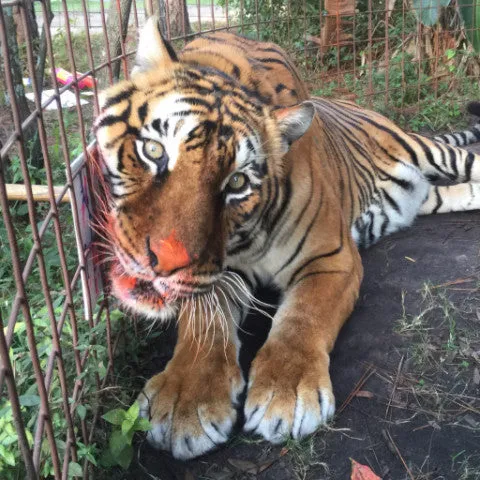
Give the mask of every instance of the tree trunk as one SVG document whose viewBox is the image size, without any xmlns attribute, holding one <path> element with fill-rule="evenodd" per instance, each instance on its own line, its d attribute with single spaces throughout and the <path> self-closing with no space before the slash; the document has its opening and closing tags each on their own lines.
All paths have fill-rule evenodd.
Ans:
<svg viewBox="0 0 480 480">
<path fill-rule="evenodd" d="M 23 71 L 17 38 L 17 27 L 15 21 L 15 13 L 12 7 L 4 7 L 5 28 L 8 41 L 8 48 L 11 71 L 6 73 L 11 75 L 14 90 L 16 95 L 16 102 L 18 106 L 20 118 L 22 122 L 30 115 L 30 111 L 27 100 L 23 83 Z M 38 141 L 38 136 L 35 122 L 23 132 L 23 137 L 25 146 L 30 157 L 31 164 L 36 167 L 43 167 L 43 156 L 36 145 Z M 10 98 L 6 98 L 7 103 L 11 103 L 15 100 Z"/>
<path fill-rule="evenodd" d="M 191 29 L 186 2 L 186 0 L 169 0 L 168 3 L 168 12 L 167 12 L 165 0 L 152 0 L 153 11 L 147 3 L 147 15 L 149 16 L 153 14 L 158 16 L 160 19 L 162 34 L 167 38 L 183 37 L 185 35 L 191 33 Z M 168 32 L 167 24 L 167 20 L 169 21 L 170 27 Z"/>
<path fill-rule="evenodd" d="M 42 94 L 43 86 L 47 45 L 45 33 L 45 28 L 49 28 L 53 15 L 50 8 L 50 1 L 46 0 L 46 6 L 49 12 L 47 26 L 42 30 L 42 35 L 39 39 L 38 26 L 32 0 L 25 0 L 24 5 L 28 27 L 28 32 L 24 31 L 23 21 L 19 7 L 14 7 L 11 11 L 11 16 L 6 12 L 5 20 L 9 46 L 9 50 L 11 54 L 12 73 L 20 114 L 22 121 L 30 114 L 30 112 L 25 95 L 22 78 L 24 74 L 20 56 L 19 55 L 19 45 L 23 45 L 27 40 L 27 35 L 32 44 L 33 54 L 37 60 L 34 72 L 30 72 L 32 84 L 35 81 L 40 95 Z M 31 165 L 37 168 L 43 168 L 44 162 L 38 131 L 34 122 L 24 133 L 24 141 L 28 154 Z"/>
<path fill-rule="evenodd" d="M 50 0 L 44 0 L 45 5 L 47 12 L 47 24 L 42 28 L 42 32 L 39 41 L 39 45 L 37 54 L 36 73 L 36 80 L 39 91 L 41 93 L 43 89 L 44 76 L 45 72 L 45 67 L 47 52 L 47 48 L 46 29 L 49 29 L 52 21 L 54 17 L 51 7 Z M 38 27 L 35 19 L 35 27 L 39 28 Z"/>
<path fill-rule="evenodd" d="M 117 1 L 112 1 L 109 10 L 107 20 L 107 28 L 109 41 L 110 57 L 112 59 L 122 54 L 122 46 L 125 42 L 127 34 L 132 3 L 132 0 L 120 0 L 120 11 L 117 10 Z M 114 82 L 119 78 L 122 60 L 119 60 L 113 63 L 112 70 Z"/>
<path fill-rule="evenodd" d="M 191 32 L 191 30 L 186 2 L 186 0 L 170 0 L 168 4 L 169 8 L 170 32 L 170 38 L 181 37 Z"/>
</svg>

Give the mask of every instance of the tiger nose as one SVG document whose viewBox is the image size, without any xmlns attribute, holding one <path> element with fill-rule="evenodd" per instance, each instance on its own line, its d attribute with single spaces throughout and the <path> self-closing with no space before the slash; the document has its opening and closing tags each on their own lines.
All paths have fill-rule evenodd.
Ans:
<svg viewBox="0 0 480 480">
<path fill-rule="evenodd" d="M 190 257 L 183 243 L 176 238 L 174 230 L 167 238 L 155 241 L 151 240 L 150 236 L 146 236 L 146 248 L 149 264 L 156 273 L 162 276 L 166 276 L 171 275 L 175 271 L 185 267 L 190 263 Z"/>
</svg>

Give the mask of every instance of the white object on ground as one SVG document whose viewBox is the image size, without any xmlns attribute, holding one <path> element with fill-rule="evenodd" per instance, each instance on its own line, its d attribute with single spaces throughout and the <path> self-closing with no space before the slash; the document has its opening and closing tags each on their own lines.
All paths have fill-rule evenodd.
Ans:
<svg viewBox="0 0 480 480">
<path fill-rule="evenodd" d="M 72 92 L 67 90 L 60 95 L 61 103 L 63 108 L 71 108 L 76 106 L 77 102 L 76 95 Z M 41 101 L 42 104 L 55 94 L 55 91 L 52 89 L 47 89 L 42 92 L 42 96 Z M 53 101 L 44 109 L 49 110 L 57 110 L 57 101 Z M 33 102 L 34 102 L 34 93 L 26 93 L 26 98 Z M 80 102 L 81 106 L 90 103 L 81 97 Z"/>
</svg>

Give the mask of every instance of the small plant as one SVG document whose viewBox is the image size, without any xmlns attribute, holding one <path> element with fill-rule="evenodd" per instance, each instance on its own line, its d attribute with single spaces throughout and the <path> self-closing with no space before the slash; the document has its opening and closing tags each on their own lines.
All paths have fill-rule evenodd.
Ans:
<svg viewBox="0 0 480 480">
<path fill-rule="evenodd" d="M 144 432 L 148 431 L 152 428 L 150 423 L 146 418 L 140 417 L 140 409 L 137 401 L 135 401 L 128 410 L 118 408 L 110 411 L 103 415 L 103 419 L 112 424 L 114 428 L 110 436 L 109 441 L 108 449 L 104 451 L 101 460 L 102 466 L 109 467 L 119 465 L 126 470 L 129 466 L 133 457 L 133 451 L 132 440 L 135 432 Z"/>
</svg>

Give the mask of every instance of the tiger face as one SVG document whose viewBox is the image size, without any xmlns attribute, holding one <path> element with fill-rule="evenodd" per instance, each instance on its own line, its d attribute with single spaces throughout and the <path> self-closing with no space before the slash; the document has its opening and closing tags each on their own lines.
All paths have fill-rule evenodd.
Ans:
<svg viewBox="0 0 480 480">
<path fill-rule="evenodd" d="M 111 268 L 112 291 L 125 305 L 150 317 L 166 318 L 174 314 L 180 299 L 209 292 L 229 263 L 229 253 L 248 236 L 264 208 L 269 179 L 280 178 L 284 169 L 283 158 L 291 142 L 303 134 L 312 121 L 313 107 L 307 103 L 289 108 L 279 108 L 266 104 L 249 90 L 221 71 L 184 62 L 178 59 L 170 46 L 162 38 L 155 24 L 150 23 L 140 40 L 136 65 L 131 80 L 122 82 L 104 92 L 99 116 L 95 125 L 95 131 L 111 193 L 112 203 L 107 226 L 115 259 Z"/>
</svg>

